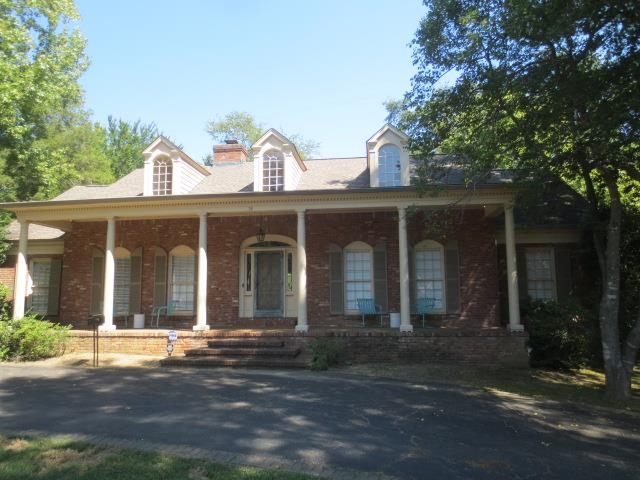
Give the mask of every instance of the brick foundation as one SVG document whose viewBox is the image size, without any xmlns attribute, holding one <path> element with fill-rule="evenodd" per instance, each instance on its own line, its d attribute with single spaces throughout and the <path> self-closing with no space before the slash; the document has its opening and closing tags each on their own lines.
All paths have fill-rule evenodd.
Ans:
<svg viewBox="0 0 640 480">
<path fill-rule="evenodd" d="M 527 336 L 523 333 L 512 333 L 499 329 L 472 330 L 438 329 L 415 332 L 410 334 L 400 333 L 396 330 L 377 329 L 367 330 L 334 330 L 328 329 L 302 334 L 286 330 L 214 330 L 201 332 L 178 331 L 178 338 L 173 355 L 182 355 L 186 349 L 204 346 L 207 340 L 216 337 L 259 336 L 278 336 L 288 344 L 308 349 L 311 341 L 316 338 L 325 337 L 344 344 L 344 361 L 351 363 L 439 363 L 496 365 L 525 368 L 529 365 L 525 344 Z M 99 351 L 103 353 L 166 355 L 167 330 L 123 330 L 112 332 L 100 332 Z M 93 352 L 93 331 L 73 331 L 66 353 Z"/>
</svg>

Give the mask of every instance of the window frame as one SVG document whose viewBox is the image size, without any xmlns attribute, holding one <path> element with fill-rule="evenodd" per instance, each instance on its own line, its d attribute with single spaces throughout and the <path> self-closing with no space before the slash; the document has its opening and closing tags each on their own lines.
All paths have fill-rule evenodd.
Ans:
<svg viewBox="0 0 640 480">
<path fill-rule="evenodd" d="M 412 288 L 414 293 L 415 301 L 419 298 L 435 298 L 436 302 L 433 311 L 435 313 L 442 313 L 446 312 L 447 306 L 447 280 L 445 260 L 445 249 L 443 245 L 433 240 L 423 240 L 415 245 L 413 249 L 413 271 L 414 271 Z M 419 279 L 419 255 L 424 252 L 437 252 L 439 256 L 439 261 L 440 277 L 430 278 Z M 441 286 L 441 299 L 434 295 L 421 297 L 419 293 L 419 283 L 439 282 Z"/>
<path fill-rule="evenodd" d="M 170 306 L 170 315 L 192 315 L 195 313 L 196 303 L 195 299 L 197 288 L 197 265 L 196 252 L 192 249 L 184 245 L 181 245 L 176 247 L 169 252 L 167 276 L 167 305 Z M 190 258 L 192 273 L 190 281 L 184 280 L 176 281 L 174 275 L 174 268 L 178 258 Z M 180 308 L 180 305 L 174 297 L 174 289 L 176 286 L 183 287 L 190 287 L 191 291 L 191 299 L 189 300 L 191 308 Z"/>
<path fill-rule="evenodd" d="M 171 195 L 173 191 L 172 189 L 173 185 L 173 162 L 168 156 L 162 156 L 153 160 L 152 173 L 152 195 L 157 196 L 162 196 Z"/>
<path fill-rule="evenodd" d="M 524 247 L 524 256 L 526 276 L 527 297 L 533 300 L 542 301 L 557 301 L 557 285 L 555 259 L 555 249 L 552 247 L 539 246 L 535 247 Z M 540 254 L 542 253 L 547 254 L 549 263 L 549 275 L 544 277 L 532 277 L 533 270 L 530 267 L 530 256 L 533 254 Z M 549 291 L 550 297 L 541 297 L 532 295 L 532 283 L 539 285 L 542 282 L 548 282 L 552 288 L 548 289 L 535 288 L 533 291 L 538 292 L 545 291 Z M 535 269 L 537 273 L 541 269 Z"/>
<path fill-rule="evenodd" d="M 51 275 L 51 258 L 32 258 L 29 263 L 29 273 L 32 284 L 31 288 L 32 292 L 27 298 L 27 307 L 34 313 L 40 315 L 47 315 L 49 307 L 49 298 Z M 45 287 L 36 282 L 35 267 L 36 264 L 48 264 L 48 269 L 46 273 L 46 280 Z M 38 290 L 38 296 L 42 296 L 47 300 L 44 304 L 44 311 L 35 309 L 33 305 L 33 301 L 36 296 L 36 290 Z M 41 291 L 47 292 L 42 295 Z"/>
<path fill-rule="evenodd" d="M 373 247 L 364 242 L 358 241 L 349 244 L 343 250 L 343 289 L 344 315 L 352 315 L 360 313 L 355 299 L 364 297 L 355 297 L 350 306 L 350 296 L 349 285 L 362 284 L 360 285 L 368 284 L 368 298 L 375 298 L 374 272 L 373 255 Z M 349 279 L 349 257 L 357 253 L 362 259 L 366 258 L 368 261 L 368 280 L 358 279 Z M 353 272 L 357 271 L 351 270 Z"/>
<path fill-rule="evenodd" d="M 285 158 L 282 151 L 275 149 L 268 149 L 262 156 L 262 192 L 280 191 L 284 191 Z"/>
<path fill-rule="evenodd" d="M 378 185 L 381 187 L 398 187 L 403 185 L 402 176 L 402 152 L 399 146 L 392 143 L 386 143 L 379 148 L 377 153 L 378 163 Z M 387 181 L 391 176 L 391 182 Z M 389 164 L 395 161 L 395 164 Z"/>
<path fill-rule="evenodd" d="M 114 317 L 126 316 L 132 313 L 130 309 L 131 275 L 131 252 L 123 247 L 116 247 L 114 254 L 114 284 L 113 313 Z M 120 310 L 117 308 L 118 302 L 125 303 L 122 299 L 126 298 L 126 310 Z M 125 267 L 126 275 L 122 275 L 121 270 Z M 119 300 L 119 295 L 123 297 Z"/>
</svg>

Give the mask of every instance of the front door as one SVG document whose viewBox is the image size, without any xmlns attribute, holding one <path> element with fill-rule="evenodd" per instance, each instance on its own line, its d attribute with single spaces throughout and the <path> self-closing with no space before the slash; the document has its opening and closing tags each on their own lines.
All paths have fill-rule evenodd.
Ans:
<svg viewBox="0 0 640 480">
<path fill-rule="evenodd" d="M 254 311 L 256 316 L 281 316 L 283 313 L 284 282 L 283 265 L 284 254 L 280 251 L 259 251 L 255 253 L 256 273 L 255 298 L 255 309 Z"/>
</svg>

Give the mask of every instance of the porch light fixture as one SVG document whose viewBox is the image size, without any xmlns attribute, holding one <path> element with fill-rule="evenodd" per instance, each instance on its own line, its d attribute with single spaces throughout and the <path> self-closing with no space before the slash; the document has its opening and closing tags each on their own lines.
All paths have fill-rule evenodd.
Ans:
<svg viewBox="0 0 640 480">
<path fill-rule="evenodd" d="M 266 234 L 262 226 L 260 226 L 258 231 L 256 235 L 258 242 L 262 243 L 265 239 Z"/>
</svg>

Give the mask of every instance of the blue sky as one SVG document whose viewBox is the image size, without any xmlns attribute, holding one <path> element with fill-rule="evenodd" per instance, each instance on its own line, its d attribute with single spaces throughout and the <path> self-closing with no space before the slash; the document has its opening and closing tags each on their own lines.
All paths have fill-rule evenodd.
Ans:
<svg viewBox="0 0 640 480">
<path fill-rule="evenodd" d="M 350 0 L 244 0 L 184 0 L 180 1 L 146 0 L 75 0 L 81 19 L 80 28 L 85 38 L 91 65 L 81 79 L 87 106 L 93 113 L 94 120 L 105 123 L 108 115 L 130 121 L 155 122 L 161 131 L 180 144 L 193 159 L 200 160 L 210 152 L 213 142 L 205 130 L 207 121 L 221 117 L 232 111 L 247 111 L 264 125 L 313 139 L 321 144 L 315 157 L 344 157 L 365 155 L 365 140 L 383 124 L 386 113 L 382 102 L 401 97 L 410 87 L 410 79 L 415 72 L 409 44 L 426 10 L 419 0 L 374 1 Z"/>
</svg>

